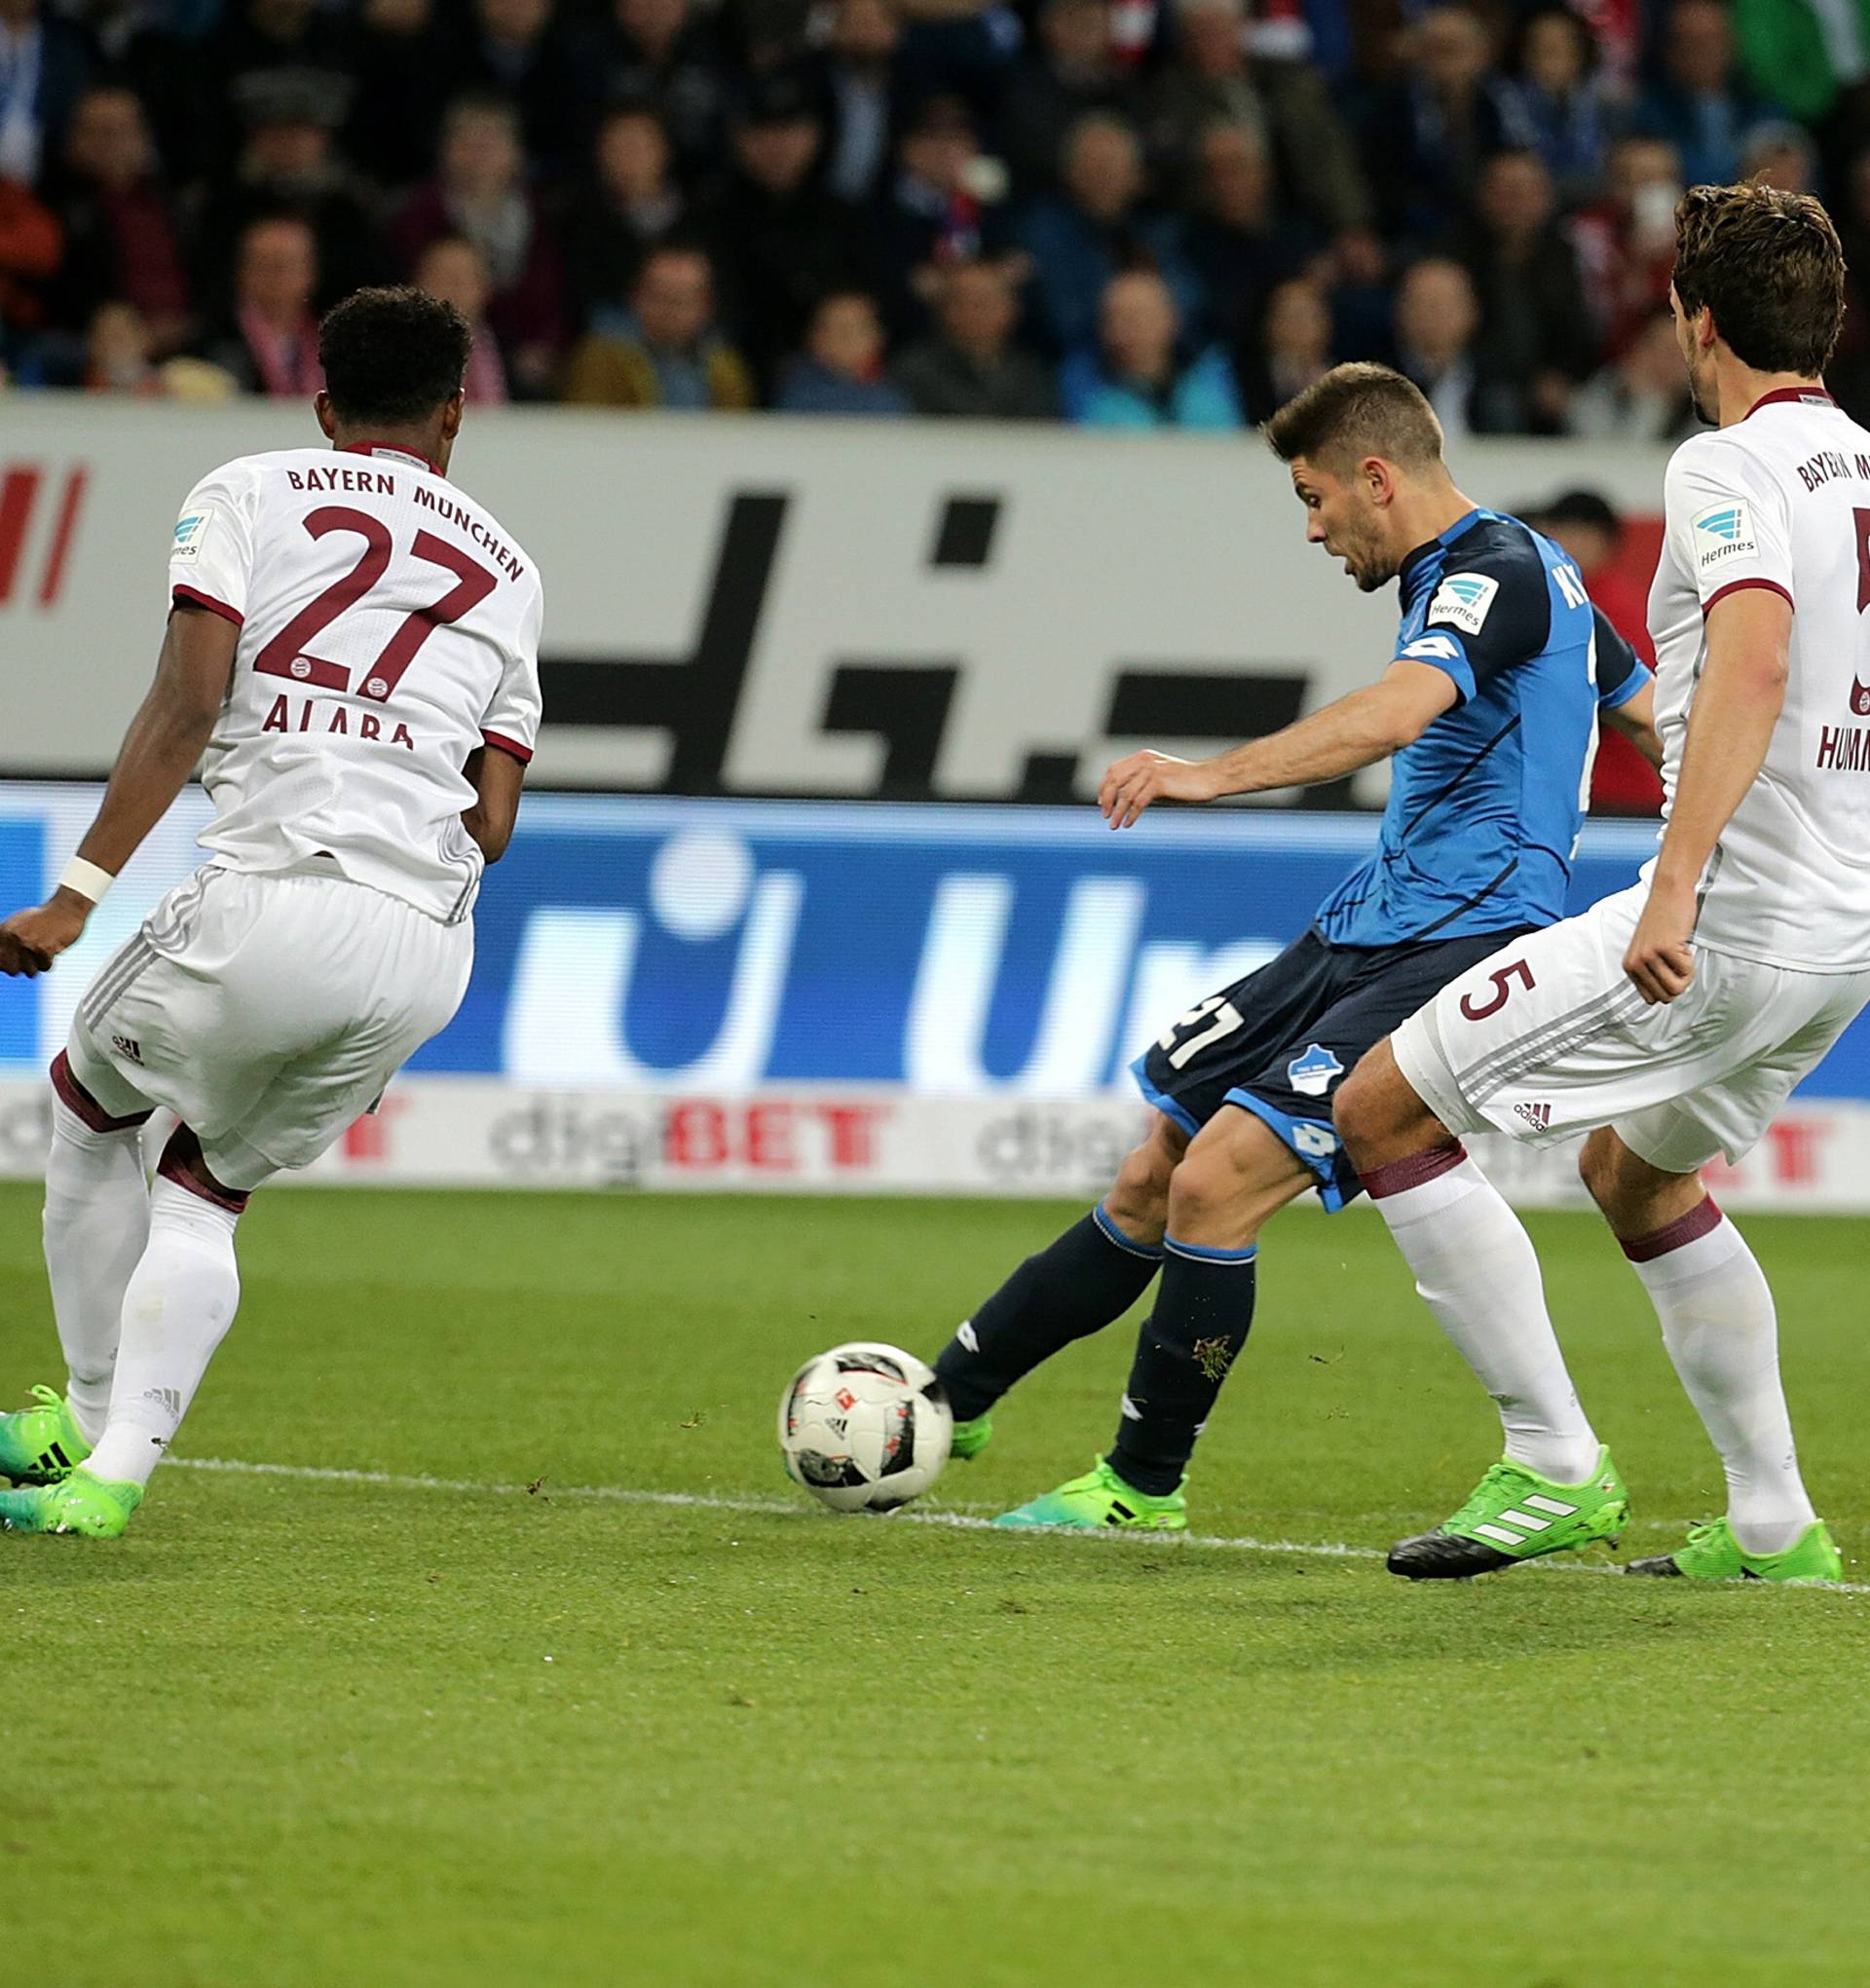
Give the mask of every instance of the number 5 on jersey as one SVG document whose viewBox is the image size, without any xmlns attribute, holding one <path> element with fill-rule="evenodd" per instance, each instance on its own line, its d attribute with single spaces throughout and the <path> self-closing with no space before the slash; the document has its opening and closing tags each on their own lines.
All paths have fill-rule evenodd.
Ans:
<svg viewBox="0 0 1870 1988">
<path fill-rule="evenodd" d="M 364 546 L 355 566 L 302 608 L 254 658 L 254 671 L 343 694 L 351 689 L 350 673 L 342 666 L 305 653 L 309 644 L 380 583 L 393 552 L 393 536 L 381 520 L 349 506 L 322 506 L 306 514 L 303 527 L 314 540 L 341 530 L 362 538 Z M 417 532 L 410 548 L 415 557 L 454 575 L 457 583 L 430 605 L 410 611 L 364 675 L 357 694 L 372 701 L 387 702 L 434 627 L 458 621 L 496 588 L 497 577 L 462 550 L 424 529 Z"/>
</svg>

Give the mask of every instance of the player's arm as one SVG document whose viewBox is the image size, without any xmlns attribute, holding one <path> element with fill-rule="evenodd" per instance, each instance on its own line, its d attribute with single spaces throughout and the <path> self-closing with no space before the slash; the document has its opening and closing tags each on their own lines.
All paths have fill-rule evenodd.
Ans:
<svg viewBox="0 0 1870 1988">
<path fill-rule="evenodd" d="M 206 748 L 222 706 L 234 661 L 240 629 L 220 615 L 178 602 L 171 614 L 153 684 L 126 735 L 96 818 L 78 846 L 77 857 L 115 878 L 175 801 Z M 94 905 L 93 899 L 62 883 L 43 906 L 15 915 L 0 926 L 0 972 L 30 977 L 44 970 L 82 934 Z"/>
<path fill-rule="evenodd" d="M 525 776 L 525 765 L 510 753 L 496 746 L 486 746 L 470 755 L 464 771 L 476 793 L 476 800 L 461 816 L 468 833 L 481 849 L 487 864 L 497 863 L 506 851 L 514 829 Z"/>
<path fill-rule="evenodd" d="M 1459 699 L 1459 688 L 1446 672 L 1414 660 L 1398 659 L 1376 683 L 1351 693 L 1279 731 L 1208 760 L 1188 761 L 1144 749 L 1109 766 L 1100 788 L 1099 806 L 1112 828 L 1128 828 L 1156 800 L 1201 801 L 1331 781 L 1377 763 L 1411 743 Z"/>
<path fill-rule="evenodd" d="M 1601 706 L 1601 716 L 1604 723 L 1632 741 L 1652 767 L 1661 771 L 1664 750 L 1655 725 L 1653 678 L 1647 678 L 1624 702 Z"/>
<path fill-rule="evenodd" d="M 1593 606 L 1593 650 L 1601 721 L 1629 738 L 1654 768 L 1661 770 L 1664 749 L 1654 722 L 1653 673 L 1599 607 Z"/>
<path fill-rule="evenodd" d="M 1777 585 L 1746 585 L 1716 600 L 1706 616 L 1704 663 L 1691 709 L 1674 797 L 1645 906 L 1624 960 L 1625 971 L 1650 1004 L 1673 1001 L 1693 979 L 1692 936 L 1698 913 L 1699 882 L 1726 825 L 1761 771 L 1783 704 L 1793 606 Z"/>
</svg>

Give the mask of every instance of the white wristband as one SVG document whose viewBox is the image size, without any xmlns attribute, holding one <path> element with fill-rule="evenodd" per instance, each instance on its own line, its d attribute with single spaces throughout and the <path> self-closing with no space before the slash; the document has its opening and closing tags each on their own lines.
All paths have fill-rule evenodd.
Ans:
<svg viewBox="0 0 1870 1988">
<path fill-rule="evenodd" d="M 94 905 L 101 902 L 116 880 L 111 873 L 80 857 L 74 856 L 67 865 L 59 881 L 59 887 L 69 889 L 86 898 Z"/>
</svg>

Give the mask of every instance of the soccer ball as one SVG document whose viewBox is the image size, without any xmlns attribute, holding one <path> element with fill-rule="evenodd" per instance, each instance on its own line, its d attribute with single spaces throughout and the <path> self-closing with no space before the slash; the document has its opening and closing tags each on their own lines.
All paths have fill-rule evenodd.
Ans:
<svg viewBox="0 0 1870 1988">
<path fill-rule="evenodd" d="M 934 1483 L 949 1456 L 954 1421 L 940 1379 L 921 1360 L 893 1346 L 852 1341 L 808 1360 L 783 1393 L 778 1411 L 778 1437 L 788 1475 L 833 1510 L 888 1512 L 908 1503 Z"/>
</svg>

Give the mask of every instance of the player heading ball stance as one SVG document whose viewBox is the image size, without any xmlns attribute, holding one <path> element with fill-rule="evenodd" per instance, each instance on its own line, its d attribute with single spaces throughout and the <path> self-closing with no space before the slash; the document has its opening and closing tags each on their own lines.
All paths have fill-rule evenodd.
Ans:
<svg viewBox="0 0 1870 1988">
<path fill-rule="evenodd" d="M 288 450 L 232 461 L 191 491 L 173 534 L 168 624 L 152 689 L 131 726 L 98 814 L 50 902 L 0 924 L 0 971 L 36 975 L 73 945 L 111 881 L 174 801 L 199 760 L 214 810 L 205 866 L 167 898 L 91 985 L 51 1074 L 56 1095 L 44 1227 L 46 1259 L 69 1385 L 0 1424 L 1 1523 L 19 1532 L 121 1534 L 237 1311 L 236 1223 L 252 1190 L 279 1169 L 306 1166 L 371 1107 L 401 1064 L 454 1016 L 472 964 L 471 913 L 483 868 L 506 849 L 539 721 L 540 575 L 511 538 L 444 475 L 462 421 L 470 329 L 454 308 L 404 287 L 359 291 L 322 323 L 318 422 L 335 448 Z M 138 1132 L 158 1105 L 181 1119 L 147 1185 Z"/>
<path fill-rule="evenodd" d="M 1515 942 L 1453 981 L 1366 1061 L 1338 1096 L 1337 1123 L 1426 1299 L 1501 1410 L 1507 1453 L 1442 1526 L 1393 1549 L 1391 1569 L 1414 1577 L 1475 1574 L 1610 1533 L 1620 1524 L 1623 1491 L 1575 1395 L 1545 1309 L 1538 1262 L 1523 1227 L 1465 1154 L 1459 1136 L 1488 1127 L 1537 1144 L 1590 1128 L 1581 1172 L 1655 1304 L 1669 1355 L 1726 1467 L 1729 1510 L 1671 1556 L 1636 1562 L 1630 1571 L 1696 1578 L 1838 1579 L 1841 1560 L 1801 1482 L 1778 1374 L 1775 1304 L 1757 1262 L 1702 1185 L 1702 1164 L 1744 1153 L 1870 996 L 1870 435 L 1833 405 L 1819 380 L 1843 320 L 1844 264 L 1833 224 L 1815 199 L 1748 185 L 1693 188 L 1679 204 L 1672 312 L 1699 412 L 1719 429 L 1681 445 L 1665 476 L 1665 541 L 1649 602 L 1667 798 L 1660 848 L 1638 884 L 1548 930 Z"/>
<path fill-rule="evenodd" d="M 1202 763 L 1139 752 L 1107 769 L 1100 802 L 1113 828 L 1128 828 L 1158 797 L 1193 801 L 1331 780 L 1395 755 L 1392 788 L 1376 853 L 1328 897 L 1312 927 L 1273 962 L 1173 1022 L 1135 1070 L 1158 1116 L 1099 1207 L 1011 1277 L 959 1331 L 936 1363 L 957 1419 L 955 1453 L 979 1452 L 995 1401 L 1049 1355 L 1116 1319 L 1160 1276 L 1153 1315 L 1142 1327 L 1113 1447 L 1088 1474 L 1001 1518 L 1000 1524 L 1182 1528 L 1184 1476 L 1197 1437 L 1245 1343 L 1254 1310 L 1256 1239 L 1267 1219 L 1311 1186 L 1333 1211 L 1360 1191 L 1331 1124 L 1331 1096 L 1344 1073 L 1425 997 L 1500 946 L 1560 917 L 1600 708 L 1657 757 L 1647 671 L 1589 604 L 1580 575 L 1559 548 L 1515 519 L 1475 506 L 1451 482 L 1434 411 L 1412 383 L 1381 366 L 1340 365 L 1278 412 L 1265 431 L 1307 512 L 1307 540 L 1328 549 L 1365 592 L 1399 581 L 1402 625 L 1382 677 L 1277 733 Z"/>
</svg>

